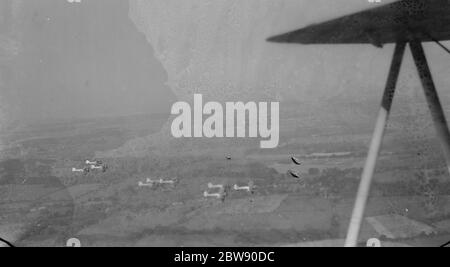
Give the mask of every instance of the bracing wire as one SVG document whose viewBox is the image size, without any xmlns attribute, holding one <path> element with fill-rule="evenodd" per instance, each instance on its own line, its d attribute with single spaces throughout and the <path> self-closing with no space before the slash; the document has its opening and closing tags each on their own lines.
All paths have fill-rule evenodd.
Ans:
<svg viewBox="0 0 450 267">
<path fill-rule="evenodd" d="M 431 34 L 425 33 L 429 38 L 439 46 L 445 51 L 450 54 L 450 49 L 448 48 L 444 45 L 438 40 L 430 35 Z"/>
</svg>

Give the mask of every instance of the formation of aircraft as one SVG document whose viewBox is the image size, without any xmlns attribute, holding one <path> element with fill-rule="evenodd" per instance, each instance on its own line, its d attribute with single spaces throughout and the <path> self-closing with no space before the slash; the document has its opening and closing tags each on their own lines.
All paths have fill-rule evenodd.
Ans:
<svg viewBox="0 0 450 267">
<path fill-rule="evenodd" d="M 288 173 L 289 175 L 298 180 L 304 185 L 302 186 L 306 186 L 306 182 L 299 172 L 293 170 L 289 170 Z M 301 166 L 303 163 L 301 160 L 294 156 L 290 158 L 294 164 L 298 166 Z"/>
<path fill-rule="evenodd" d="M 290 176 L 298 180 L 305 186 L 306 186 L 306 182 L 302 176 L 299 172 L 293 170 L 289 170 L 288 173 Z M 301 166 L 303 163 L 300 159 L 294 156 L 292 156 L 291 159 L 294 164 L 298 166 Z"/>
<path fill-rule="evenodd" d="M 236 192 L 246 192 L 250 194 L 254 194 L 255 192 L 256 187 L 253 181 L 250 181 L 248 184 L 244 185 L 234 184 L 233 186 L 229 186 L 224 184 L 218 184 L 208 183 L 207 186 L 208 190 L 204 191 L 203 193 L 203 197 L 206 198 L 215 198 L 224 201 L 228 195 L 230 190 L 234 190 Z"/>
<path fill-rule="evenodd" d="M 330 45 L 347 44 L 370 44 L 377 48 L 382 48 L 387 44 L 396 44 L 376 124 L 357 195 L 346 239 L 345 246 L 350 247 L 357 246 L 360 231 L 369 194 L 376 163 L 380 150 L 395 92 L 398 78 L 406 48 L 408 44 L 412 53 L 428 104 L 432 118 L 448 167 L 450 167 L 450 132 L 440 99 L 435 86 L 422 43 L 427 42 L 434 42 L 450 54 L 450 50 L 440 42 L 450 40 L 450 0 L 401 0 L 393 3 L 384 5 L 321 23 L 311 25 L 304 28 L 268 38 L 268 42 L 313 45 L 326 44 Z"/>
<path fill-rule="evenodd" d="M 208 186 L 208 190 L 203 192 L 203 197 L 206 198 L 216 198 L 221 200 L 224 201 L 227 195 L 227 193 L 225 189 L 225 185 L 223 184 L 218 184 L 208 183 L 207 188 Z"/>
<path fill-rule="evenodd" d="M 82 173 L 86 175 L 90 173 L 92 171 L 99 170 L 103 172 L 106 172 L 108 168 L 108 166 L 101 161 L 97 160 L 92 161 L 90 160 L 85 160 L 85 162 L 84 162 L 86 166 L 83 168 L 72 168 L 72 172 L 77 173 Z"/>
<path fill-rule="evenodd" d="M 85 163 L 90 169 L 92 171 L 99 170 L 103 172 L 106 172 L 108 168 L 106 164 L 105 165 L 102 161 L 96 160 L 93 161 L 87 160 L 86 159 Z"/>
</svg>

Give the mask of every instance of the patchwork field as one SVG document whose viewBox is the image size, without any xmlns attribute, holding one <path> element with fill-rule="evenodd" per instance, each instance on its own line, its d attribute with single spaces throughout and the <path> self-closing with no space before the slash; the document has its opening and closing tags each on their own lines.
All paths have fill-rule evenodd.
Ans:
<svg viewBox="0 0 450 267">
<path fill-rule="evenodd" d="M 11 157 L 1 162 L 0 179 L 0 235 L 19 246 L 64 246 L 69 238 L 76 237 L 86 246 L 340 246 L 347 230 L 365 154 L 365 145 L 330 144 L 329 137 L 314 137 L 310 144 L 298 143 L 296 137 L 288 140 L 294 148 L 281 147 L 269 153 L 256 151 L 251 147 L 242 146 L 235 154 L 227 150 L 204 154 L 200 148 L 193 153 L 183 153 L 167 155 L 149 154 L 143 157 L 101 158 L 108 166 L 107 172 L 72 173 L 72 167 L 83 167 L 84 159 L 92 157 L 97 151 L 100 142 L 103 149 L 113 149 L 124 144 L 126 139 L 145 135 L 143 126 L 145 119 L 128 122 L 112 121 L 93 128 L 83 128 L 82 135 L 68 135 L 67 127 L 51 128 L 51 134 L 41 130 L 23 131 L 19 140 L 8 148 Z M 444 166 L 437 156 L 427 156 L 436 152 L 433 147 L 427 152 L 414 145 L 398 146 L 396 134 L 387 137 L 390 149 L 382 154 L 367 209 L 366 218 L 359 241 L 362 246 L 371 238 L 379 238 L 385 246 L 440 246 L 450 235 L 450 186 Z M 209 188 L 209 184 L 223 186 L 224 198 L 205 197 L 204 192 L 215 193 Z M 154 181 L 177 180 L 174 185 L 139 186 L 139 182 L 144 183 L 148 180 Z M 235 186 L 252 185 L 251 192 L 234 190 Z M 302 160 L 301 167 L 291 162 L 292 155 Z M 98 127 L 108 129 L 113 124 L 117 131 L 99 131 Z M 302 176 L 296 180 L 288 171 L 296 171 Z M 21 151 L 16 146 L 27 152 L 23 157 L 13 151 Z M 338 151 L 352 151 L 342 155 Z M 45 137 L 46 142 L 41 142 L 40 136 Z M 98 140 L 116 140 L 111 143 Z"/>
</svg>

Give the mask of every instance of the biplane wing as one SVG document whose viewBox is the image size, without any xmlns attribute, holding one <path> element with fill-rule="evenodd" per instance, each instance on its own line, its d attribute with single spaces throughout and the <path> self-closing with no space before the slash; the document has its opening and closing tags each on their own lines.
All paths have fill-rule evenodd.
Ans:
<svg viewBox="0 0 450 267">
<path fill-rule="evenodd" d="M 409 44 L 424 90 L 438 137 L 441 142 L 448 169 L 450 174 L 450 132 L 444 111 L 437 92 L 422 44 L 423 42 L 434 41 L 450 53 L 449 49 L 438 41 L 450 40 L 450 0 L 402 0 L 393 3 L 346 16 L 319 24 L 315 24 L 299 30 L 269 38 L 268 41 L 283 43 L 318 44 L 370 44 L 380 47 L 387 43 L 396 43 L 389 73 L 369 151 L 363 171 L 346 239 L 345 246 L 356 246 L 359 241 L 359 236 L 369 195 L 377 160 L 388 120 L 403 59 L 406 45 Z"/>
<path fill-rule="evenodd" d="M 268 41 L 274 42 L 285 43 L 316 44 L 372 44 L 380 48 L 384 44 L 415 40 L 425 41 L 450 40 L 450 0 L 403 0 L 343 17 L 342 17 L 318 24 L 314 24 L 298 30 L 269 38 Z"/>
</svg>

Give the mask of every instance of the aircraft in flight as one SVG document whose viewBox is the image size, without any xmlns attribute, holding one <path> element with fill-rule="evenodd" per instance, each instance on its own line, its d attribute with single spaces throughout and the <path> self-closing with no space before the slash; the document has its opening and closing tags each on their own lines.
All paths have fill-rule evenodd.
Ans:
<svg viewBox="0 0 450 267">
<path fill-rule="evenodd" d="M 333 45 L 354 44 L 370 44 L 380 49 L 386 44 L 395 43 L 394 53 L 369 151 L 363 171 L 346 239 L 345 246 L 350 247 L 357 246 L 360 231 L 369 194 L 376 163 L 380 150 L 393 100 L 406 46 L 409 44 L 418 72 L 439 140 L 445 156 L 447 167 L 450 168 L 450 133 L 445 115 L 435 86 L 422 43 L 427 42 L 434 42 L 450 54 L 450 50 L 440 42 L 450 40 L 450 0 L 401 0 L 393 3 L 384 5 L 321 23 L 308 26 L 304 28 L 269 38 L 268 41 L 279 43 L 291 43 L 311 45 L 329 44 Z"/>
<path fill-rule="evenodd" d="M 293 178 L 300 179 L 301 177 L 302 176 L 298 173 L 294 171 L 290 170 L 288 172 Z"/>
<path fill-rule="evenodd" d="M 85 163 L 87 165 L 91 165 L 98 166 L 103 164 L 103 162 L 98 160 L 90 161 L 91 160 L 86 160 Z"/>
<path fill-rule="evenodd" d="M 295 157 L 291 157 L 291 161 L 292 160 L 294 164 L 298 165 L 302 165 L 302 163 L 299 159 Z"/>
</svg>

